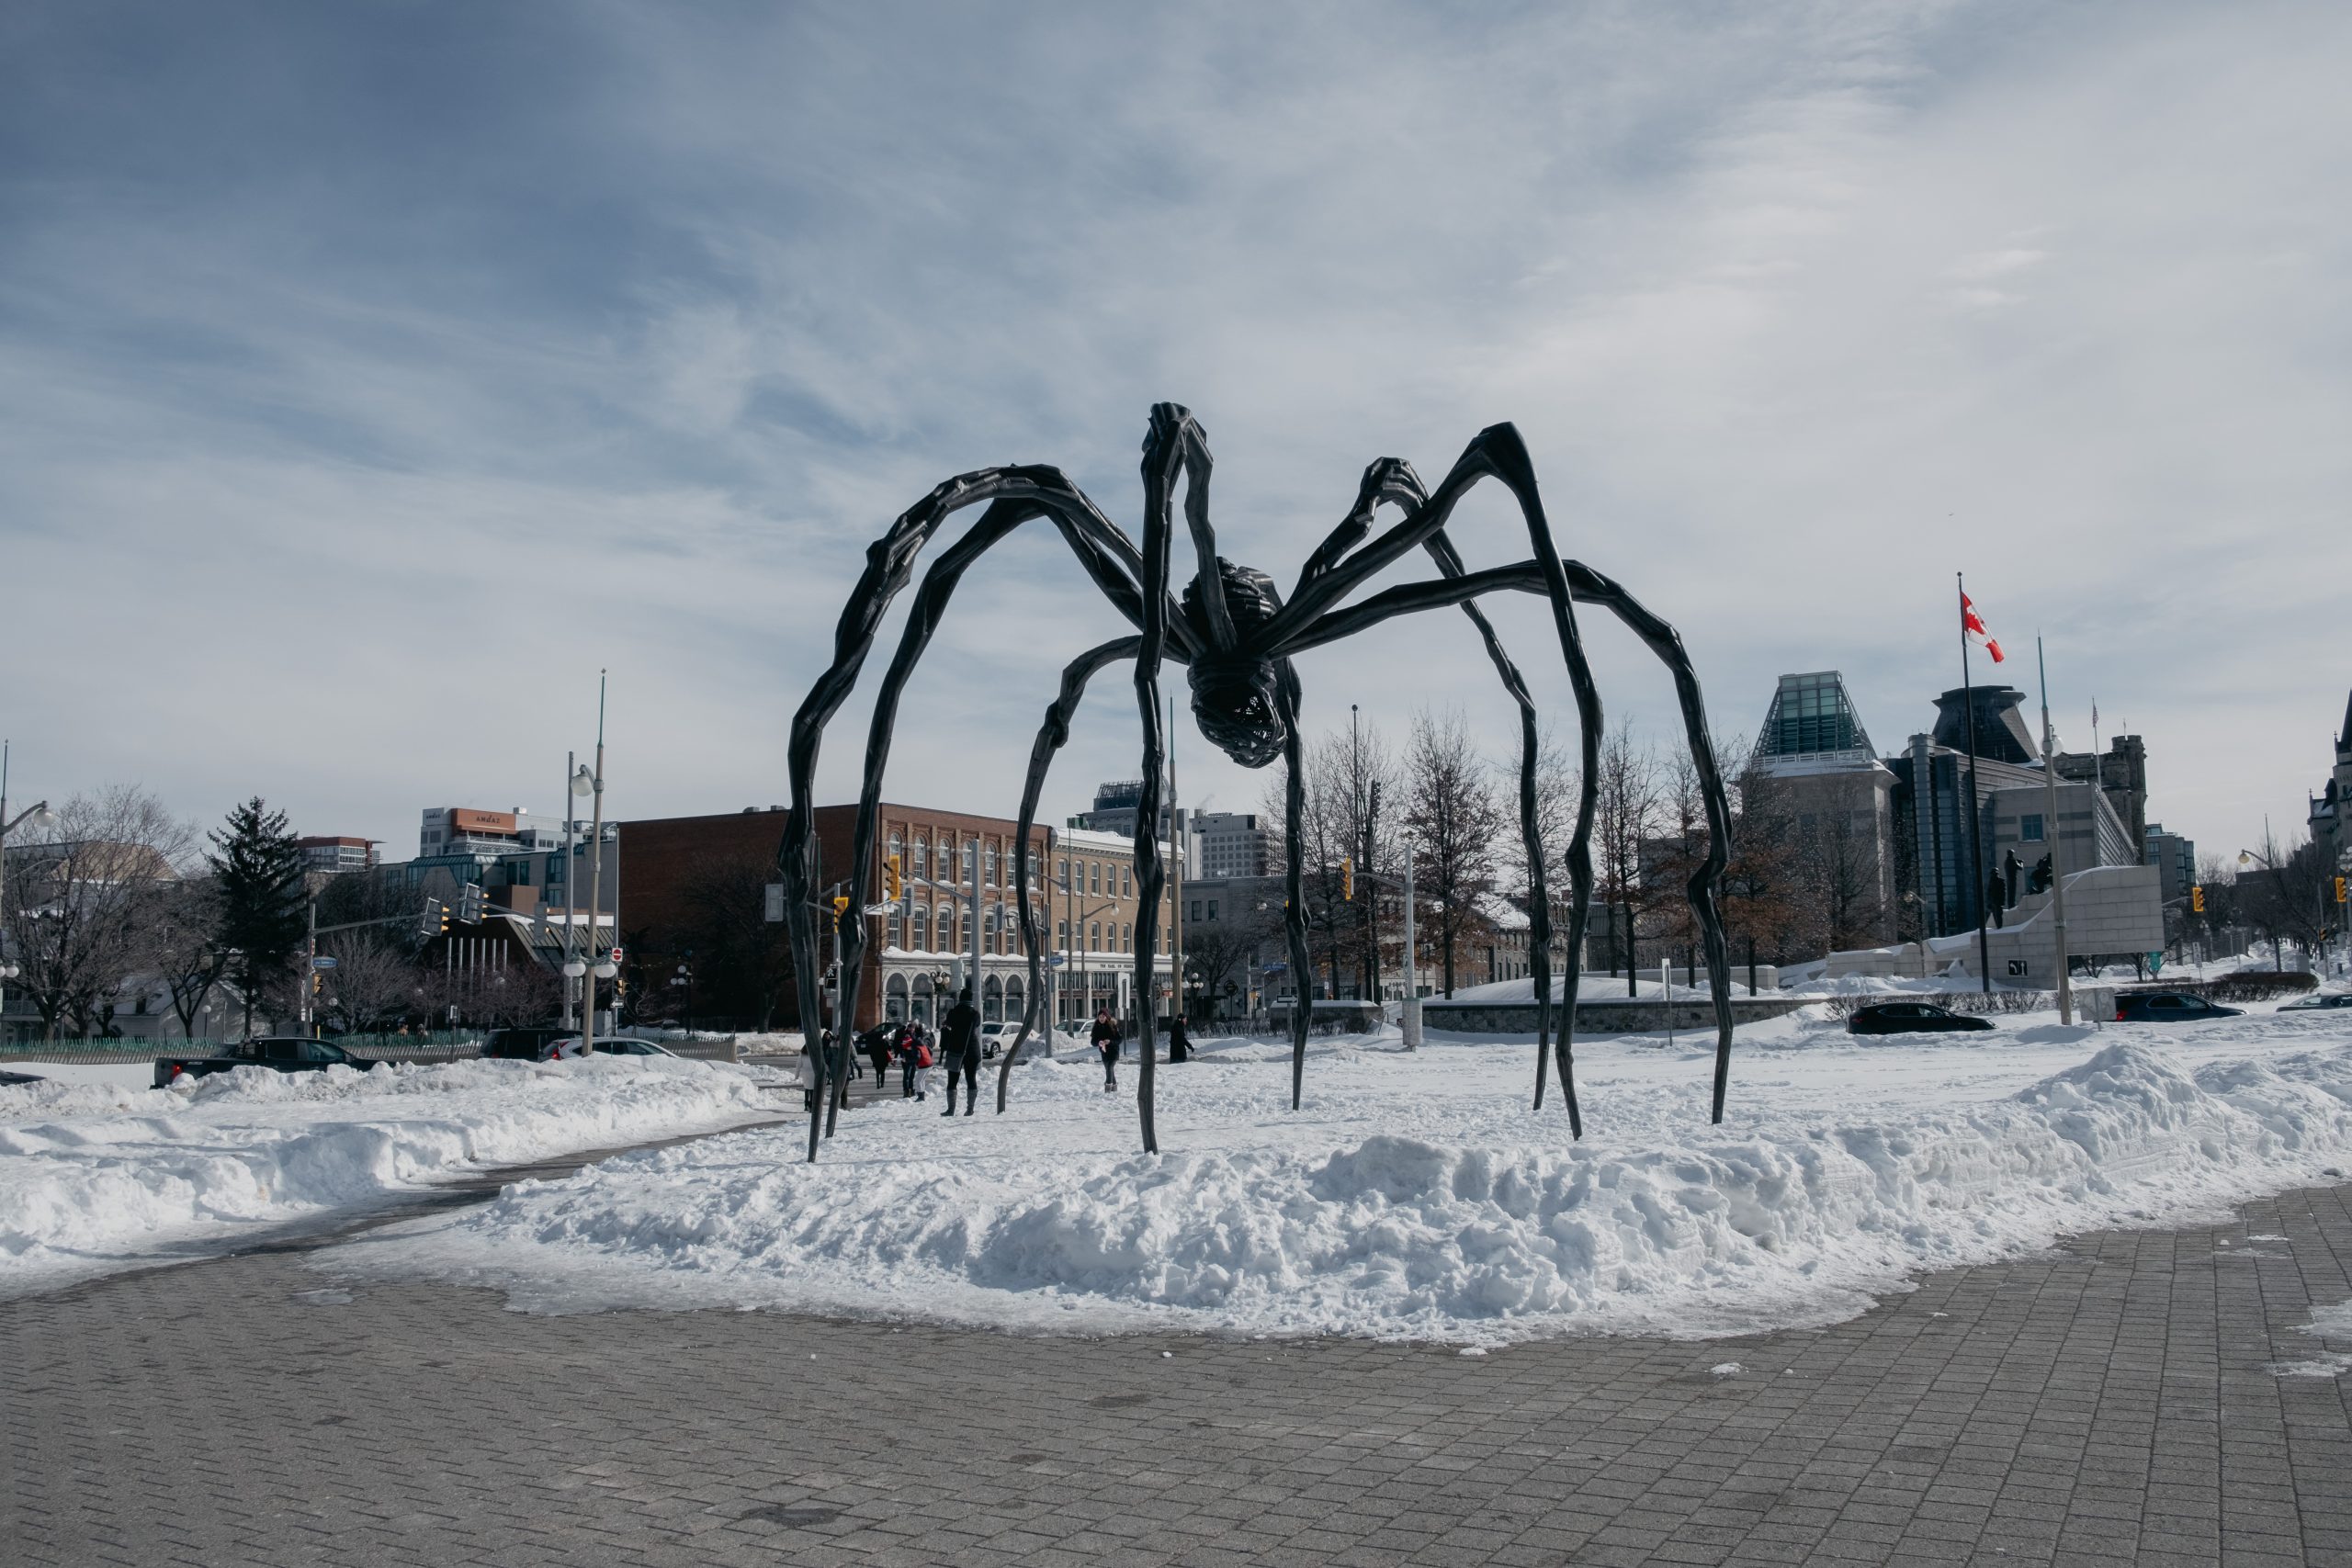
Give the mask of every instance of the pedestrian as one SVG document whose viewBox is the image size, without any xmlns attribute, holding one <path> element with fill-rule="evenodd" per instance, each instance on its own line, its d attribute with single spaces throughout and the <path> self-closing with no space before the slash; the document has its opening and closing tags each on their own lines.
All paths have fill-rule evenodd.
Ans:
<svg viewBox="0 0 2352 1568">
<path fill-rule="evenodd" d="M 884 1087 L 891 1054 L 892 1031 L 886 1029 L 876 1029 L 865 1040 L 867 1054 L 873 1066 L 876 1093 L 880 1092 Z"/>
<path fill-rule="evenodd" d="M 956 1115 L 956 1085 L 959 1074 L 966 1087 L 967 1118 L 977 1109 L 977 1075 L 980 1060 L 979 1012 L 973 1003 L 972 990 L 967 986 L 943 1022 L 943 1052 L 946 1071 L 947 1104 L 944 1116 Z"/>
<path fill-rule="evenodd" d="M 1180 1012 L 1171 1019 L 1170 1030 L 1169 1060 L 1171 1064 L 1187 1061 L 1192 1054 L 1187 1033 L 1185 1017 Z"/>
<path fill-rule="evenodd" d="M 900 1025 L 896 1043 L 896 1050 L 902 1072 L 902 1098 L 912 1098 L 915 1093 L 915 1081 L 914 1053 L 921 1032 L 921 1025 L 910 1021 Z"/>
<path fill-rule="evenodd" d="M 1101 1053 L 1105 1075 L 1104 1092 L 1113 1092 L 1116 1090 L 1115 1066 L 1118 1057 L 1121 1034 L 1120 1025 L 1114 1020 L 1109 1005 L 1105 1004 L 1099 1008 L 1091 1034 L 1092 1044 Z"/>
<path fill-rule="evenodd" d="M 913 1097 L 919 1103 L 926 1100 L 930 1072 L 935 1061 L 928 1034 L 918 1026 L 908 1058 L 913 1089 Z"/>
</svg>

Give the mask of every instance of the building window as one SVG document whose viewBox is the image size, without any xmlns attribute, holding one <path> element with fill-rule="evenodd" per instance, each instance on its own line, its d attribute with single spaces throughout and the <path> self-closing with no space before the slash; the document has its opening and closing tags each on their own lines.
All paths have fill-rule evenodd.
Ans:
<svg viewBox="0 0 2352 1568">
<path fill-rule="evenodd" d="M 1069 922 L 1066 919 L 1057 922 L 1057 945 L 1067 952 L 1069 942 Z"/>
<path fill-rule="evenodd" d="M 1197 923 L 1202 920 L 1202 902 L 1196 899 L 1192 901 L 1188 919 Z"/>
<path fill-rule="evenodd" d="M 929 870 L 928 843 L 924 838 L 917 837 L 912 843 L 911 875 L 920 879 L 928 879 Z"/>
<path fill-rule="evenodd" d="M 1089 892 L 1094 895 L 1100 895 L 1102 891 L 1101 863 L 1088 863 Z"/>
<path fill-rule="evenodd" d="M 1209 899 L 1207 903 L 1207 921 L 1216 922 L 1218 919 L 1216 899 Z"/>
<path fill-rule="evenodd" d="M 1098 921 L 1090 923 L 1088 930 L 1088 952 L 1102 952 L 1102 924 Z"/>
<path fill-rule="evenodd" d="M 906 864 L 902 835 L 894 829 L 888 835 L 887 852 L 888 858 L 898 862 L 903 871 Z"/>
<path fill-rule="evenodd" d="M 1034 885 L 1040 881 L 1042 860 L 1038 852 L 1032 848 L 1026 852 L 1025 863 L 1029 881 Z"/>
<path fill-rule="evenodd" d="M 999 885 L 999 857 L 996 846 L 991 842 L 986 849 L 984 876 L 986 884 L 992 886 Z"/>
<path fill-rule="evenodd" d="M 1065 889 L 1069 886 L 1069 863 L 1066 858 L 1057 862 L 1057 883 Z"/>
<path fill-rule="evenodd" d="M 912 913 L 912 948 L 917 951 L 927 950 L 929 946 L 930 919 L 928 906 L 915 905 Z"/>
<path fill-rule="evenodd" d="M 1125 865 L 1121 868 L 1121 881 L 1123 885 L 1123 890 L 1120 896 L 1130 899 L 1134 898 L 1133 869 L 1131 865 Z"/>
<path fill-rule="evenodd" d="M 1130 953 L 1134 952 L 1132 922 L 1122 926 L 1121 952 Z"/>
<path fill-rule="evenodd" d="M 2027 814 L 2020 817 L 2020 840 L 2024 842 L 2044 842 L 2044 818 L 2039 814 Z"/>
<path fill-rule="evenodd" d="M 902 946 L 902 905 L 892 905 L 888 915 L 887 944 L 890 946 Z"/>
</svg>

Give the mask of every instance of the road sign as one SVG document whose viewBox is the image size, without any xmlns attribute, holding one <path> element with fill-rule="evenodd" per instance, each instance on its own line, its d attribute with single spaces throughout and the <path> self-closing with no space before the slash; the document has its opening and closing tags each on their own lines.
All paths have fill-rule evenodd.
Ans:
<svg viewBox="0 0 2352 1568">
<path fill-rule="evenodd" d="M 2009 959 L 2007 963 L 2007 974 L 2011 976 L 2023 976 L 2029 973 L 2029 961 L 2021 959 Z"/>
<path fill-rule="evenodd" d="M 1054 953 L 1047 959 L 1048 967 L 1062 967 L 1068 963 L 1066 955 L 1059 953 Z"/>
<path fill-rule="evenodd" d="M 617 964 L 623 962 L 623 947 L 616 945 L 610 950 L 609 960 L 613 964 Z"/>
<path fill-rule="evenodd" d="M 311 967 L 315 970 L 330 970 L 337 967 L 337 959 L 331 955 L 316 955 L 311 960 Z"/>
<path fill-rule="evenodd" d="M 770 923 L 782 922 L 785 918 L 785 897 L 783 883 L 765 884 L 764 921 Z"/>
</svg>

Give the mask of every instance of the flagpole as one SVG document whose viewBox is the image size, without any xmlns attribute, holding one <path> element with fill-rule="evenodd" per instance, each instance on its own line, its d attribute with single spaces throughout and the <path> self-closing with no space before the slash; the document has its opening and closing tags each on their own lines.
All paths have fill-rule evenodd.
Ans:
<svg viewBox="0 0 2352 1568">
<path fill-rule="evenodd" d="M 2073 1022 L 2070 971 L 2062 865 L 2058 859 L 2062 839 L 2055 771 L 2055 745 L 2048 702 L 2046 665 L 2041 638 L 2037 633 L 2037 662 L 2041 687 L 2048 852 L 2051 863 L 2051 889 L 2057 969 L 2056 992 L 2061 1025 L 2069 1025 Z"/>
<path fill-rule="evenodd" d="M 1966 739 L 1969 754 L 1967 822 L 1972 858 L 1973 899 L 1979 907 L 1980 983 L 1983 993 L 1990 992 L 1988 919 L 1981 840 L 1981 810 L 1977 770 L 1977 740 L 1968 648 L 1967 619 L 1968 615 L 1963 574 L 1956 572 L 1961 611 L 1960 637 L 1963 666 L 1962 697 L 1966 722 Z"/>
</svg>

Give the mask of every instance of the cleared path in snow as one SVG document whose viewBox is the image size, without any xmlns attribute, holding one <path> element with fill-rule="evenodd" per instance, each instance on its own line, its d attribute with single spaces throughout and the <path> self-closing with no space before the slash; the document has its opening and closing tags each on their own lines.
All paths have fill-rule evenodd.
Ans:
<svg viewBox="0 0 2352 1568">
<path fill-rule="evenodd" d="M 555 1320 L 505 1311 L 497 1294 L 424 1282 L 341 1282 L 279 1251 L 116 1277 L 0 1305 L 0 1343 L 9 1347 L 0 1523 L 11 1562 L 628 1563 L 1290 1564 L 1818 1562 L 2135 1564 L 2344 1562 L 2352 1552 L 2352 1421 L 2337 1378 L 2277 1375 L 2276 1365 L 2351 1348 L 2301 1326 L 2352 1294 L 2352 1191 L 2330 1187 L 2261 1200 L 2216 1227 L 2086 1234 L 2046 1254 L 1924 1276 L 1917 1288 L 1839 1325 L 1695 1342 L 1589 1337 L 1459 1351 L 1379 1342 L 1023 1336 L 750 1313 L 616 1313 Z"/>
</svg>

